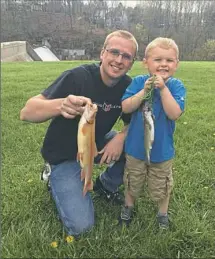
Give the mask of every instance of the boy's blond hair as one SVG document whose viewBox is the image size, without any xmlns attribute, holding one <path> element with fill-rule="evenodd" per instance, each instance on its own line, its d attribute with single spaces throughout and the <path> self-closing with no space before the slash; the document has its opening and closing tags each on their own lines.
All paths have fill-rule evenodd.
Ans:
<svg viewBox="0 0 215 259">
<path fill-rule="evenodd" d="M 123 30 L 118 30 L 113 32 L 108 35 L 107 36 L 104 43 L 103 48 L 105 49 L 108 44 L 109 40 L 113 37 L 120 37 L 125 39 L 130 40 L 134 43 L 136 51 L 135 54 L 136 55 L 138 51 L 138 44 L 135 38 L 130 32 Z"/>
<path fill-rule="evenodd" d="M 174 49 L 176 53 L 177 59 L 179 58 L 179 51 L 178 47 L 176 43 L 173 39 L 169 38 L 168 38 L 159 37 L 155 39 L 148 44 L 145 50 L 145 57 L 147 58 L 149 54 L 150 50 L 151 50 L 156 47 L 158 47 L 166 49 Z"/>
</svg>

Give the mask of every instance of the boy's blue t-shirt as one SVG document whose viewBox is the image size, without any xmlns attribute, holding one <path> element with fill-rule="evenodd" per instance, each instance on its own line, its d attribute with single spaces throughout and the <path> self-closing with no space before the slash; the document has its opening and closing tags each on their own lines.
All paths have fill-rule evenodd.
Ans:
<svg viewBox="0 0 215 259">
<path fill-rule="evenodd" d="M 160 91 L 159 89 L 154 89 L 153 102 L 153 109 L 155 130 L 155 134 L 154 143 L 153 142 L 150 158 L 151 162 L 162 162 L 173 158 L 175 154 L 173 136 L 175 129 L 175 121 L 169 119 L 164 111 L 161 100 Z M 145 160 L 144 139 L 144 124 L 141 112 L 138 108 L 137 110 L 133 112 L 131 120 L 128 131 L 127 137 L 125 143 L 125 152 L 129 155 L 141 160 Z M 183 84 L 180 80 L 171 77 L 166 83 L 166 85 L 174 98 L 179 105 L 182 111 L 184 111 L 186 90 Z M 142 75 L 134 78 L 131 83 L 126 90 L 125 94 L 122 98 L 122 101 L 132 96 L 144 88 L 145 81 L 151 76 L 147 75 Z"/>
</svg>

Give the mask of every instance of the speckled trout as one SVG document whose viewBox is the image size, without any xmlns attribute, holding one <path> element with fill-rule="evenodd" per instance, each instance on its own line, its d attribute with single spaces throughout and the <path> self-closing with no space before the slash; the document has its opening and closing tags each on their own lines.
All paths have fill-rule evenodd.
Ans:
<svg viewBox="0 0 215 259">
<path fill-rule="evenodd" d="M 152 111 L 148 102 L 146 102 L 144 106 L 142 111 L 144 119 L 144 141 L 145 155 L 146 163 L 149 164 L 150 164 L 150 155 L 152 147 L 154 140 L 154 118 L 152 112 Z"/>
<path fill-rule="evenodd" d="M 81 174 L 81 178 L 82 182 L 84 179 L 83 195 L 85 196 L 88 190 L 92 190 L 93 189 L 93 185 L 92 176 L 93 170 L 94 158 L 97 154 L 97 150 L 95 140 L 95 120 L 98 109 L 96 104 L 88 103 L 87 103 L 85 107 L 84 111 L 80 119 L 78 127 L 78 134 L 77 138 L 78 144 L 78 148 L 77 161 L 80 161 L 81 169 L 82 167 Z"/>
<path fill-rule="evenodd" d="M 150 155 L 152 147 L 154 140 L 154 118 L 152 106 L 153 102 L 152 103 L 153 93 L 152 95 L 154 88 L 154 83 L 152 83 L 150 89 L 147 89 L 147 90 L 144 95 L 144 99 L 140 107 L 142 113 L 144 129 L 144 142 L 145 156 L 145 160 L 147 164 L 150 164 Z"/>
</svg>

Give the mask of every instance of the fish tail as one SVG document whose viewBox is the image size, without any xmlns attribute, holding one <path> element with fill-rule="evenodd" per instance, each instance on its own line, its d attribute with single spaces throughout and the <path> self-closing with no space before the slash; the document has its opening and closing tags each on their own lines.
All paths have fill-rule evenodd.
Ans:
<svg viewBox="0 0 215 259">
<path fill-rule="evenodd" d="M 93 182 L 92 179 L 89 183 L 85 183 L 83 190 L 83 196 L 85 196 L 88 191 L 93 190 Z"/>
<path fill-rule="evenodd" d="M 85 179 L 85 172 L 83 168 L 81 171 L 81 181 Z"/>
<path fill-rule="evenodd" d="M 88 190 L 84 187 L 83 192 L 83 196 L 85 196 Z"/>
<path fill-rule="evenodd" d="M 147 161 L 145 161 L 148 166 L 150 163 L 150 156 L 148 152 L 146 155 L 146 159 L 145 160 Z"/>
</svg>

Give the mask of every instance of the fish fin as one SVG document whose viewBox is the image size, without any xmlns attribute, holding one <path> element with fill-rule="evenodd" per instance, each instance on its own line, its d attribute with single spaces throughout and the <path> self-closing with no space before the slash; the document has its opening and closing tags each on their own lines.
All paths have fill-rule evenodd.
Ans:
<svg viewBox="0 0 215 259">
<path fill-rule="evenodd" d="M 95 142 L 94 149 L 94 156 L 95 158 L 98 154 L 98 151 L 96 143 Z"/>
<path fill-rule="evenodd" d="M 78 152 L 76 157 L 76 161 L 79 162 L 80 160 L 80 153 Z"/>
<path fill-rule="evenodd" d="M 150 165 L 150 159 L 149 161 L 147 157 L 146 162 L 147 163 L 145 164 Z"/>
<path fill-rule="evenodd" d="M 81 180 L 82 182 L 85 178 L 85 172 L 83 168 L 81 171 Z"/>
<path fill-rule="evenodd" d="M 83 168 L 84 164 L 83 166 L 83 153 L 79 152 L 77 154 L 77 162 L 80 162 L 81 167 Z"/>
<path fill-rule="evenodd" d="M 86 125 L 85 123 L 82 128 L 82 132 L 84 136 L 85 134 L 86 136 L 88 129 Z"/>
<path fill-rule="evenodd" d="M 88 191 L 93 190 L 93 181 L 91 180 L 92 181 L 84 185 L 83 192 L 83 196 L 85 196 Z"/>
<path fill-rule="evenodd" d="M 93 190 L 93 181 L 91 179 L 91 182 L 89 184 L 89 190 Z"/>
</svg>

